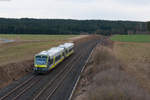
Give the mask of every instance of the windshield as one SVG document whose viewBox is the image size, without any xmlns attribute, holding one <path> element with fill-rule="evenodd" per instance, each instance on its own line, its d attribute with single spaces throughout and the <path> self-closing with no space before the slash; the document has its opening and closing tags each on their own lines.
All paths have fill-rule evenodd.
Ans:
<svg viewBox="0 0 150 100">
<path fill-rule="evenodd" d="M 47 61 L 47 56 L 36 56 L 36 61 L 34 62 L 38 65 L 46 65 Z"/>
</svg>

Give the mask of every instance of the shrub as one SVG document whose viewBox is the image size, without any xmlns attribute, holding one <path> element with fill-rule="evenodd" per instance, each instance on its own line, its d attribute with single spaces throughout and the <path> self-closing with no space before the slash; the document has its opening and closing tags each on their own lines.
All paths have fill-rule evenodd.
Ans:
<svg viewBox="0 0 150 100">
<path fill-rule="evenodd" d="M 91 83 L 89 86 L 90 87 L 87 92 L 88 96 L 87 100 L 150 100 L 150 97 L 147 91 L 145 91 L 142 87 L 141 88 L 135 78 L 131 76 L 126 72 L 124 70 L 125 65 L 120 62 L 115 56 L 112 51 L 108 48 L 106 47 L 100 46 L 96 48 L 94 53 L 91 59 L 91 63 L 90 67 L 86 69 L 86 75 Z"/>
</svg>

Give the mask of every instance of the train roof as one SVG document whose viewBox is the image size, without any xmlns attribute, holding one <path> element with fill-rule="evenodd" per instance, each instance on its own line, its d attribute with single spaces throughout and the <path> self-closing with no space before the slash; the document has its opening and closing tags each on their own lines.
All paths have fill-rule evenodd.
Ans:
<svg viewBox="0 0 150 100">
<path fill-rule="evenodd" d="M 64 43 L 64 44 L 59 46 L 59 47 L 64 48 L 69 48 L 74 47 L 74 43 Z"/>
<path fill-rule="evenodd" d="M 43 51 L 37 54 L 38 55 L 47 55 L 47 51 Z"/>
<path fill-rule="evenodd" d="M 64 50 L 64 48 L 56 47 L 55 48 L 51 48 L 51 49 L 47 51 L 49 56 L 56 56 L 63 52 Z"/>
<path fill-rule="evenodd" d="M 43 51 L 36 55 L 40 55 L 49 56 L 51 57 L 59 55 L 62 51 L 63 53 L 64 48 L 57 47 L 53 47 L 55 48 L 52 48 L 46 51 Z"/>
<path fill-rule="evenodd" d="M 36 54 L 36 56 L 39 55 L 50 56 L 51 57 L 56 56 L 63 52 L 64 50 L 64 48 L 70 48 L 74 47 L 74 43 L 65 43 L 62 45 L 60 45 L 57 47 L 50 48 L 49 50 L 40 52 L 41 53 Z"/>
</svg>

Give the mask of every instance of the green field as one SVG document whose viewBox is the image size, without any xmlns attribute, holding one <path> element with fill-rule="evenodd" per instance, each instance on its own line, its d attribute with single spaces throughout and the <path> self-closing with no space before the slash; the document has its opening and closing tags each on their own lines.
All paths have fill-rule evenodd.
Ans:
<svg viewBox="0 0 150 100">
<path fill-rule="evenodd" d="M 9 43 L 0 43 L 0 62 L 1 64 L 5 64 L 13 62 L 17 62 L 20 61 L 33 59 L 34 55 L 39 52 L 45 50 L 46 50 L 54 46 L 56 46 L 62 43 L 69 41 L 70 38 L 78 36 L 76 35 L 2 35 L 4 34 L 0 35 L 0 38 L 7 39 L 17 40 L 15 42 Z"/>
<path fill-rule="evenodd" d="M 63 40 L 67 38 L 70 38 L 78 35 L 16 35 L 4 34 L 0 34 L 0 38 L 10 39 L 17 40 L 31 40 L 29 41 L 34 40 Z"/>
<path fill-rule="evenodd" d="M 111 40 L 115 41 L 126 42 L 150 42 L 150 35 L 115 35 L 111 37 Z"/>
</svg>

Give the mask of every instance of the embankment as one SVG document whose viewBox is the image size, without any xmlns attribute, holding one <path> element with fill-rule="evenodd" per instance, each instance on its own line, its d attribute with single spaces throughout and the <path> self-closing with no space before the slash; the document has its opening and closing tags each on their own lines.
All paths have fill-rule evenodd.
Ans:
<svg viewBox="0 0 150 100">
<path fill-rule="evenodd" d="M 142 87 L 138 82 L 135 77 L 130 74 L 126 69 L 127 66 L 120 60 L 116 57 L 112 48 L 113 48 L 113 42 L 112 42 L 107 39 L 105 39 L 102 44 L 98 45 L 94 51 L 82 75 L 76 90 L 73 96 L 73 100 L 150 100 L 150 96 L 149 92 Z"/>
</svg>

